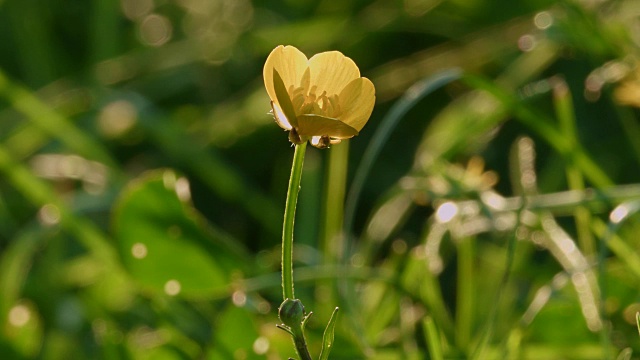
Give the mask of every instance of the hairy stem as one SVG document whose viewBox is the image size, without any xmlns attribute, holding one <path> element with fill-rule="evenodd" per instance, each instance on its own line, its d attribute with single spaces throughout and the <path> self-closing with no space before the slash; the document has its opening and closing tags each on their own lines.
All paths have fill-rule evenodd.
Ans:
<svg viewBox="0 0 640 360">
<path fill-rule="evenodd" d="M 294 224 L 296 207 L 300 186 L 303 165 L 306 146 L 306 142 L 295 145 L 295 149 L 290 179 L 288 189 L 285 210 L 283 228 L 282 251 L 282 277 L 283 299 L 295 299 L 294 293 L 293 274 L 293 242 Z"/>
</svg>

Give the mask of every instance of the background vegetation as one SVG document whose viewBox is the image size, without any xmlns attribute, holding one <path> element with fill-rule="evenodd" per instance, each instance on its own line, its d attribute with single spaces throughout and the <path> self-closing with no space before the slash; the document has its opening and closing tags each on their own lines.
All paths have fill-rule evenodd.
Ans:
<svg viewBox="0 0 640 360">
<path fill-rule="evenodd" d="M 285 359 L 294 354 L 288 335 L 275 327 L 281 291 L 279 273 L 282 214 L 293 149 L 271 117 L 260 71 L 267 55 L 277 44 L 294 44 L 308 55 L 337 48 L 353 59 L 377 87 L 377 107 L 361 135 L 329 150 L 308 149 L 296 224 L 296 293 L 315 314 L 307 327 L 312 353 L 317 354 L 322 330 L 336 304 L 341 307 L 331 359 L 640 359 L 640 343 L 634 317 L 640 309 L 640 176 L 639 78 L 636 72 L 640 43 L 640 4 L 634 0 L 413 0 L 379 1 L 122 0 L 63 1 L 7 0 L 0 4 L 0 359 Z M 333 157 L 348 156 L 348 174 L 326 176 L 339 167 Z M 346 193 L 345 238 L 334 237 L 341 224 L 343 189 Z"/>
</svg>

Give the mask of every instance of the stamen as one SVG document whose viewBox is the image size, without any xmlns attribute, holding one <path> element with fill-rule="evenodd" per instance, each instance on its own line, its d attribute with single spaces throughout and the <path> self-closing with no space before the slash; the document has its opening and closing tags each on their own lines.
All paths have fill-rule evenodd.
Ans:
<svg viewBox="0 0 640 360">
<path fill-rule="evenodd" d="M 338 95 L 334 94 L 328 96 L 326 91 L 323 91 L 319 96 L 315 93 L 317 89 L 316 85 L 309 87 L 309 84 L 305 84 L 305 79 L 302 79 L 300 87 L 289 86 L 289 92 L 294 108 L 297 114 L 316 114 L 338 119 L 341 113 L 339 106 Z M 308 88 L 308 92 L 304 91 Z"/>
</svg>

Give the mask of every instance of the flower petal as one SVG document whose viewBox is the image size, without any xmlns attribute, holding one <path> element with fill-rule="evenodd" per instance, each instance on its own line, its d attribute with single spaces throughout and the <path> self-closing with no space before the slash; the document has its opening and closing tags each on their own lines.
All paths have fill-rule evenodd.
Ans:
<svg viewBox="0 0 640 360">
<path fill-rule="evenodd" d="M 265 86 L 271 100 L 276 101 L 276 95 L 274 87 L 273 74 L 273 69 L 277 70 L 280 75 L 287 91 L 292 84 L 295 87 L 299 86 L 301 80 L 304 73 L 308 66 L 308 61 L 306 56 L 296 48 L 292 46 L 284 46 L 280 45 L 273 50 L 269 55 L 265 63 L 263 70 L 263 75 Z"/>
<path fill-rule="evenodd" d="M 290 126 L 297 127 L 296 113 L 290 97 L 285 87 L 285 85 L 278 71 L 274 67 L 272 76 L 274 84 L 274 89 L 276 98 L 272 100 L 272 106 L 276 120 L 280 126 L 287 130 L 288 130 L 292 127 Z"/>
<path fill-rule="evenodd" d="M 271 100 L 272 113 L 274 117 L 277 124 L 283 129 L 288 131 L 292 129 L 292 126 L 284 113 L 281 109 L 279 105 L 272 101 Z"/>
<path fill-rule="evenodd" d="M 326 136 L 343 139 L 350 138 L 358 134 L 357 130 L 339 120 L 312 114 L 305 114 L 297 117 L 298 125 L 297 129 L 300 136 L 303 137 Z"/>
<path fill-rule="evenodd" d="M 373 84 L 368 78 L 359 78 L 350 82 L 340 93 L 338 97 L 342 113 L 339 119 L 358 131 L 362 129 L 368 120 L 372 112 L 375 101 L 375 89 Z"/>
<path fill-rule="evenodd" d="M 319 96 L 325 91 L 328 96 L 335 94 L 339 94 L 345 86 L 355 79 L 360 77 L 360 73 L 356 64 L 349 58 L 337 51 L 330 51 L 314 55 L 309 61 L 309 67 L 311 70 L 311 77 L 310 81 L 312 89 L 315 85 L 315 94 Z"/>
</svg>

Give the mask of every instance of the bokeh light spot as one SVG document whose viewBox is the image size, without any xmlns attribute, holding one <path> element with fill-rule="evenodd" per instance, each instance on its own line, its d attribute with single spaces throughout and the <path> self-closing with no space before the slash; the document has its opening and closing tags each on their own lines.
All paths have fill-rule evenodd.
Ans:
<svg viewBox="0 0 640 360">
<path fill-rule="evenodd" d="M 266 337 L 262 336 L 260 336 L 254 341 L 253 346 L 253 350 L 256 354 L 261 355 L 262 355 L 266 354 L 269 349 L 270 345 L 269 341 Z"/>
<path fill-rule="evenodd" d="M 442 223 L 446 223 L 450 221 L 457 215 L 459 210 L 457 205 L 452 202 L 446 202 L 441 205 L 438 208 L 435 215 L 438 222 Z"/>
<path fill-rule="evenodd" d="M 619 223 L 623 220 L 628 216 L 629 212 L 628 206 L 624 204 L 622 204 L 618 206 L 610 213 L 610 221 L 615 224 Z"/>
<path fill-rule="evenodd" d="M 534 17 L 534 24 L 537 28 L 542 30 L 547 29 L 553 25 L 553 19 L 552 15 L 548 12 L 546 11 L 545 11 L 537 13 Z"/>
<path fill-rule="evenodd" d="M 8 319 L 10 324 L 16 327 L 21 327 L 27 324 L 31 317 L 31 313 L 28 307 L 22 304 L 20 304 L 11 308 L 8 315 Z"/>
<path fill-rule="evenodd" d="M 233 292 L 232 296 L 232 300 L 235 306 L 239 307 L 243 307 L 246 304 L 247 298 L 246 294 L 242 291 L 237 290 Z"/>
<path fill-rule="evenodd" d="M 136 122 L 138 114 L 137 110 L 134 105 L 128 101 L 122 100 L 118 100 L 106 105 L 102 110 L 98 118 L 98 123 L 100 131 L 106 136 L 111 138 L 115 138 L 120 136 L 127 132 Z"/>
<path fill-rule="evenodd" d="M 154 6 L 153 0 L 121 0 L 121 8 L 124 15 L 128 18 L 132 20 L 136 20 L 141 18 L 146 15 L 152 11 Z"/>
<path fill-rule="evenodd" d="M 189 182 L 186 178 L 182 177 L 181 177 L 176 180 L 175 185 L 175 191 L 179 199 L 184 202 L 188 201 L 191 199 L 191 195 Z"/>
<path fill-rule="evenodd" d="M 174 279 L 173 279 L 171 280 L 170 280 L 165 283 L 164 290 L 167 295 L 174 296 L 179 294 L 181 290 L 181 286 L 180 282 Z"/>
<path fill-rule="evenodd" d="M 536 41 L 534 36 L 529 34 L 528 34 L 521 36 L 518 40 L 518 47 L 521 51 L 526 52 L 530 51 L 534 49 L 536 44 Z"/>
<path fill-rule="evenodd" d="M 135 243 L 132 247 L 131 252 L 134 258 L 138 259 L 142 259 L 146 257 L 148 253 L 148 251 L 146 245 L 142 243 Z"/>
<path fill-rule="evenodd" d="M 145 44 L 156 47 L 166 44 L 171 38 L 173 30 L 171 23 L 166 17 L 156 14 L 150 14 L 143 19 L 139 28 L 141 41 Z"/>
<path fill-rule="evenodd" d="M 38 213 L 38 217 L 41 223 L 44 225 L 50 226 L 58 224 L 61 218 L 60 209 L 59 211 L 58 207 L 52 204 L 47 204 L 41 207 Z"/>
</svg>

